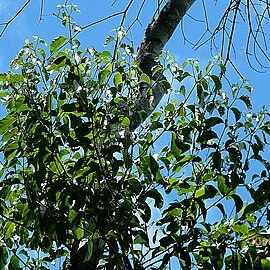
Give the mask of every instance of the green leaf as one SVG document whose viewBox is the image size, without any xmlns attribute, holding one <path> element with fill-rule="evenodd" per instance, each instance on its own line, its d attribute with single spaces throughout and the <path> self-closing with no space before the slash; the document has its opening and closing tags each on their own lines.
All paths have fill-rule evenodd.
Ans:
<svg viewBox="0 0 270 270">
<path fill-rule="evenodd" d="M 160 85 L 165 89 L 163 90 L 167 90 L 171 89 L 172 86 L 171 85 L 167 80 L 162 80 L 161 82 L 160 80 Z"/>
<path fill-rule="evenodd" d="M 10 75 L 8 76 L 8 80 L 10 83 L 23 82 L 24 82 L 24 77 L 20 74 L 12 74 L 14 75 Z"/>
<path fill-rule="evenodd" d="M 67 41 L 67 37 L 63 36 L 59 36 L 59 37 L 54 38 L 51 43 L 50 46 L 50 52 L 53 53 L 57 52 L 63 44 Z"/>
<path fill-rule="evenodd" d="M 262 269 L 265 270 L 270 270 L 270 261 L 267 259 L 261 259 Z"/>
<path fill-rule="evenodd" d="M 92 257 L 93 253 L 93 249 L 94 245 L 93 246 L 93 241 L 89 240 L 88 239 L 87 248 L 86 254 L 84 260 L 85 261 L 89 261 Z"/>
<path fill-rule="evenodd" d="M 206 70 L 206 73 L 209 73 L 213 67 L 214 65 L 214 63 L 213 62 L 209 60 L 205 70 Z"/>
<path fill-rule="evenodd" d="M 21 269 L 20 266 L 20 261 L 18 257 L 19 256 L 13 255 L 10 259 L 9 268 L 7 269 L 12 270 L 17 270 Z"/>
<path fill-rule="evenodd" d="M 218 188 L 219 190 L 222 195 L 226 195 L 228 192 L 228 188 L 226 184 L 225 179 L 223 176 L 219 176 L 218 179 L 217 184 L 218 182 Z"/>
<path fill-rule="evenodd" d="M 147 192 L 146 193 L 144 196 L 149 198 L 153 198 L 155 201 L 155 207 L 157 207 L 161 209 L 163 206 L 163 198 L 159 191 L 157 189 L 153 189 Z"/>
<path fill-rule="evenodd" d="M 152 70 L 152 76 L 156 75 L 155 74 L 163 69 L 161 65 L 157 65 L 153 67 Z"/>
<path fill-rule="evenodd" d="M 108 78 L 111 73 L 110 70 L 106 69 L 102 70 L 98 75 L 98 77 L 99 83 L 103 84 L 107 78 Z"/>
<path fill-rule="evenodd" d="M 11 222 L 6 222 L 6 223 L 3 229 L 5 233 L 4 236 L 5 239 L 9 239 L 13 232 L 15 228 L 15 223 Z"/>
<path fill-rule="evenodd" d="M 204 89 L 204 90 L 208 90 L 208 86 L 209 88 L 207 81 L 208 80 L 202 79 L 201 78 L 201 83 Z"/>
<path fill-rule="evenodd" d="M 201 133 L 199 137 L 198 135 L 197 142 L 200 143 L 204 143 L 208 142 L 208 141 L 219 137 L 218 136 L 213 130 L 207 130 L 207 129 L 203 131 L 202 134 Z"/>
<path fill-rule="evenodd" d="M 44 50 L 40 48 L 37 49 L 37 50 L 44 59 L 46 56 L 46 54 Z"/>
<path fill-rule="evenodd" d="M 195 192 L 195 198 L 197 198 L 202 197 L 205 193 L 205 187 L 203 187 L 201 188 Z"/>
<path fill-rule="evenodd" d="M 78 214 L 77 211 L 73 210 L 75 209 L 70 209 L 68 216 L 68 221 L 71 223 L 77 215 Z"/>
<path fill-rule="evenodd" d="M 151 81 L 148 75 L 147 75 L 143 73 L 140 77 L 140 78 L 139 82 L 141 83 L 145 83 L 149 85 L 150 85 Z"/>
<path fill-rule="evenodd" d="M 205 119 L 205 124 L 207 128 L 210 128 L 218 124 L 223 123 L 223 120 L 221 118 L 217 117 L 209 117 L 211 118 Z"/>
<path fill-rule="evenodd" d="M 265 147 L 265 143 L 263 142 L 262 141 L 259 137 L 258 135 L 254 135 L 254 137 L 257 143 L 258 149 L 258 150 L 263 151 Z"/>
<path fill-rule="evenodd" d="M 259 128 L 265 133 L 269 135 L 270 135 L 270 122 L 267 122 Z"/>
<path fill-rule="evenodd" d="M 61 109 L 66 112 L 75 112 L 77 110 L 76 107 L 75 103 L 71 103 L 69 104 L 65 104 L 61 106 Z"/>
<path fill-rule="evenodd" d="M 235 194 L 231 195 L 231 196 L 233 199 L 235 203 L 236 211 L 236 213 L 240 212 L 243 206 L 243 201 L 239 195 Z"/>
<path fill-rule="evenodd" d="M 235 118 L 236 123 L 241 117 L 241 113 L 239 109 L 235 107 L 232 107 L 231 109 L 234 114 Z"/>
<path fill-rule="evenodd" d="M 6 269 L 7 262 L 8 256 L 8 252 L 6 247 L 0 246 L 0 269 Z"/>
<path fill-rule="evenodd" d="M 136 231 L 137 234 L 136 235 L 133 243 L 134 245 L 137 244 L 142 245 L 149 246 L 149 240 L 147 235 L 144 231 L 140 230 Z"/>
<path fill-rule="evenodd" d="M 205 188 L 205 194 L 203 198 L 206 199 L 213 198 L 218 194 L 218 190 L 212 185 L 206 185 Z"/>
<path fill-rule="evenodd" d="M 215 90 L 217 91 L 221 89 L 222 89 L 222 84 L 218 76 L 214 75 L 209 76 L 211 77 L 215 85 Z"/>
<path fill-rule="evenodd" d="M 84 234 L 84 230 L 81 228 L 77 228 L 75 232 L 76 239 L 78 239 L 79 240 L 83 238 Z"/>
<path fill-rule="evenodd" d="M 249 230 L 246 224 L 235 224 L 233 227 L 233 231 L 237 232 L 244 235 L 248 235 L 249 231 Z"/>
<path fill-rule="evenodd" d="M 157 121 L 153 121 L 151 124 L 150 128 L 151 130 L 155 130 L 161 128 L 163 128 L 163 124 L 161 122 Z"/>
<path fill-rule="evenodd" d="M 175 106 L 171 103 L 167 104 L 165 107 L 165 111 L 174 112 L 175 110 Z"/>
<path fill-rule="evenodd" d="M 62 18 L 62 22 L 63 26 L 66 26 L 70 21 L 70 17 L 67 15 L 66 15 Z"/>
<path fill-rule="evenodd" d="M 250 97 L 246 95 L 243 95 L 238 98 L 243 101 L 247 107 L 248 109 L 252 109 L 251 100 L 250 102 Z"/>
<path fill-rule="evenodd" d="M 110 51 L 106 50 L 105 50 L 100 53 L 100 57 L 103 57 L 103 61 L 106 62 L 108 62 L 109 58 L 113 57 L 112 56 L 112 53 Z"/>
<path fill-rule="evenodd" d="M 128 117 L 124 117 L 121 123 L 125 126 L 129 126 L 130 124 L 130 119 Z"/>
<path fill-rule="evenodd" d="M 16 118 L 11 115 L 7 115 L 6 117 L 1 120 L 0 121 L 0 134 L 4 134 L 6 131 L 11 129 L 11 125 L 16 121 Z"/>
<path fill-rule="evenodd" d="M 1 73 L 0 76 L 0 81 L 7 81 L 8 79 L 8 75 L 4 73 Z"/>
<path fill-rule="evenodd" d="M 151 217 L 151 211 L 150 207 L 146 202 L 140 201 L 138 203 L 138 208 L 141 209 L 141 214 L 140 212 L 141 218 L 142 218 L 144 222 L 148 223 Z"/>
<path fill-rule="evenodd" d="M 110 43 L 116 39 L 112 36 L 108 36 L 105 41 L 104 44 L 104 46 L 106 46 Z"/>
<path fill-rule="evenodd" d="M 114 77 L 113 81 L 115 86 L 117 87 L 121 84 L 122 84 L 123 81 L 121 73 L 117 72 Z"/>
<path fill-rule="evenodd" d="M 58 57 L 53 61 L 54 64 L 59 65 L 65 60 L 66 60 L 67 56 L 66 55 L 62 55 Z"/>
<path fill-rule="evenodd" d="M 225 74 L 227 69 L 225 65 L 223 63 L 219 63 L 220 68 L 222 73 Z"/>
<path fill-rule="evenodd" d="M 183 84 L 180 88 L 179 92 L 184 96 L 186 95 L 186 88 Z"/>
</svg>

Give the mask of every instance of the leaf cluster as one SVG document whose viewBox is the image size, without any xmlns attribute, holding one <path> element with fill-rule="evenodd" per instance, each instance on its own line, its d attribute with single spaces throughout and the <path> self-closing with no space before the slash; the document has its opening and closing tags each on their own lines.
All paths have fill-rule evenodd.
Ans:
<svg viewBox="0 0 270 270">
<path fill-rule="evenodd" d="M 266 223 L 269 200 L 269 163 L 263 156 L 270 132 L 269 113 L 264 109 L 257 114 L 253 113 L 249 95 L 250 87 L 245 80 L 235 85 L 225 84 L 222 76 L 214 75 L 227 72 L 221 60 L 216 58 L 202 70 L 197 60 L 189 59 L 180 67 L 169 53 L 164 53 L 165 67 L 158 66 L 153 69 L 153 73 L 165 69 L 171 74 L 171 84 L 167 86 L 168 94 L 162 102 L 161 108 L 157 110 L 135 131 L 131 130 L 132 113 L 138 109 L 136 102 L 141 82 L 149 86 L 148 97 L 152 99 L 151 86 L 157 82 L 142 72 L 135 63 L 131 46 L 121 43 L 115 54 L 107 50 L 99 52 L 92 48 L 82 52 L 79 40 L 59 36 L 51 42 L 48 50 L 45 41 L 35 36 L 35 43 L 28 40 L 12 64 L 13 70 L 0 75 L 1 99 L 8 113 L 0 122 L 2 160 L 0 198 L 0 229 L 2 233 L 0 251 L 0 268 L 7 264 L 10 269 L 30 269 L 34 266 L 44 269 L 49 268 L 49 262 L 67 255 L 77 244 L 77 251 L 85 262 L 95 262 L 99 269 L 165 269 L 171 266 L 172 258 L 176 258 L 181 269 L 201 268 L 209 269 L 238 269 L 269 269 L 269 264 L 266 253 L 260 253 L 249 241 L 259 236 L 261 229 Z M 37 250 L 43 256 L 34 256 L 29 250 Z"/>
</svg>

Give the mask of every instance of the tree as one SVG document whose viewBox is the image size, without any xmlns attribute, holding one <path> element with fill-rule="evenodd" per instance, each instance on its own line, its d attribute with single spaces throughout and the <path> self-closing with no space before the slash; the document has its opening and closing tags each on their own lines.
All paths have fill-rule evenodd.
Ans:
<svg viewBox="0 0 270 270">
<path fill-rule="evenodd" d="M 226 64 L 230 58 L 215 57 L 202 69 L 196 59 L 189 59 L 180 66 L 168 52 L 162 52 L 164 46 L 193 2 L 170 0 L 161 10 L 150 24 L 136 56 L 133 47 L 124 40 L 125 31 L 121 26 L 114 37 L 107 38 L 106 45 L 114 44 L 112 51 L 106 50 L 99 52 L 94 49 L 80 50 L 80 42 L 75 36 L 79 28 L 71 21 L 71 13 L 76 10 L 76 6 L 61 6 L 58 15 L 62 22 L 70 31 L 70 36 L 60 36 L 51 41 L 48 50 L 44 40 L 37 36 L 33 42 L 28 39 L 11 66 L 12 70 L 0 76 L 2 100 L 7 109 L 7 115 L 0 121 L 1 149 L 3 153 L 0 214 L 2 235 L 0 263 L 2 268 L 8 265 L 8 269 L 46 269 L 52 261 L 67 256 L 62 269 L 159 269 L 172 268 L 173 259 L 178 268 L 189 269 L 193 267 L 207 269 L 269 269 L 268 254 L 260 251 L 252 243 L 262 238 L 260 233 L 268 218 L 269 192 L 269 163 L 264 156 L 270 132 L 269 112 L 265 109 L 257 113 L 253 113 L 249 93 L 252 89 L 243 78 L 239 83 L 232 84 L 226 81 Z M 168 98 L 161 107 L 157 107 L 164 94 L 168 94 Z M 38 255 L 27 252 L 25 248 L 37 251 Z M 237 1 L 234 8 L 241 4 Z"/>
</svg>

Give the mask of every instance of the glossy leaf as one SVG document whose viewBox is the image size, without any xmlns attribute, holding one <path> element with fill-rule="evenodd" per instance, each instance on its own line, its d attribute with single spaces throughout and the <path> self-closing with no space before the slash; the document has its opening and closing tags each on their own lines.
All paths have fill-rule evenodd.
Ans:
<svg viewBox="0 0 270 270">
<path fill-rule="evenodd" d="M 52 40 L 51 44 L 50 42 L 50 52 L 53 53 L 57 52 L 62 46 L 66 43 L 67 39 L 65 36 L 59 36 Z"/>
<path fill-rule="evenodd" d="M 120 85 L 121 84 L 122 84 L 123 79 L 122 81 L 122 76 L 119 72 L 115 74 L 114 77 L 114 84 L 116 87 Z"/>
<path fill-rule="evenodd" d="M 140 80 L 139 80 L 141 83 L 145 83 L 149 85 L 150 85 L 150 81 L 151 83 L 149 76 L 145 74 L 143 74 L 140 76 Z"/>
</svg>

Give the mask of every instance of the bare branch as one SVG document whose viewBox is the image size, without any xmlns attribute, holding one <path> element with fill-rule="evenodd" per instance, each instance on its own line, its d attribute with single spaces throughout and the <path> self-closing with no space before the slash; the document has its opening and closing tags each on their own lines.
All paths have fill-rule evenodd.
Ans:
<svg viewBox="0 0 270 270">
<path fill-rule="evenodd" d="M 7 21 L 8 22 L 2 23 L 0 25 L 4 25 L 4 26 L 1 32 L 0 33 L 0 38 L 1 38 L 7 29 L 10 24 L 19 16 L 28 5 L 29 3 L 30 5 L 31 0 L 27 0 L 23 6 Z"/>
<path fill-rule="evenodd" d="M 211 21 L 206 12 L 205 13 L 205 18 L 206 30 L 196 43 L 194 47 L 196 50 L 210 41 L 211 51 L 213 45 L 219 49 L 221 55 L 225 58 L 226 62 L 231 58 L 231 52 L 236 40 L 236 37 L 241 34 L 242 38 L 246 38 L 245 51 L 248 63 L 252 69 L 258 71 L 258 69 L 254 67 L 254 61 L 259 67 L 261 69 L 270 67 L 269 66 L 270 57 L 267 44 L 269 41 L 268 32 L 269 34 L 270 10 L 269 12 L 270 6 L 269 0 L 260 0 L 256 1 L 252 0 L 230 0 L 219 20 L 216 26 L 213 30 L 210 29 L 208 21 Z M 207 3 L 203 0 L 202 0 L 203 6 Z M 209 7 L 202 7 L 208 11 Z M 216 5 L 219 3 L 216 0 Z M 204 34 L 209 33 L 209 36 Z M 242 32 L 245 31 L 246 35 Z"/>
</svg>

